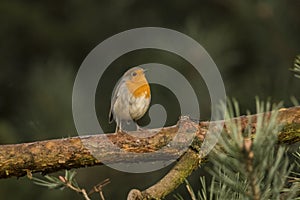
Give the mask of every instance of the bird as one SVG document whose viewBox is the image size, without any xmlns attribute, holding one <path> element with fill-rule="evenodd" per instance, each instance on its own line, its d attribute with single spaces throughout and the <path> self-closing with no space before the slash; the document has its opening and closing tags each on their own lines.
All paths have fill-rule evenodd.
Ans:
<svg viewBox="0 0 300 200">
<path fill-rule="evenodd" d="M 111 100 L 111 105 L 109 113 L 109 123 L 112 123 L 115 119 L 116 125 L 115 133 L 124 131 L 123 126 L 122 128 L 122 123 L 131 121 L 135 122 L 137 130 L 141 129 L 136 122 L 138 119 L 142 118 L 147 111 L 149 107 L 151 100 L 151 92 L 150 87 L 145 75 L 146 70 L 140 67 L 133 67 L 126 71 L 117 84 L 113 92 Z"/>
</svg>

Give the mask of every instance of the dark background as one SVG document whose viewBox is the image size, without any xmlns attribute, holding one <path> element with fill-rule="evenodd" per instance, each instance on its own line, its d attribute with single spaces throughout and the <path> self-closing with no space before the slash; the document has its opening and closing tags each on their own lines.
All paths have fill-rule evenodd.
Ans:
<svg viewBox="0 0 300 200">
<path fill-rule="evenodd" d="M 221 72 L 228 96 L 237 98 L 244 114 L 247 109 L 255 112 L 255 95 L 264 100 L 269 98 L 274 102 L 284 101 L 284 106 L 291 106 L 290 96 L 299 98 L 300 80 L 297 80 L 289 70 L 293 65 L 294 57 L 300 53 L 300 0 L 272 1 L 224 1 L 220 0 L 202 1 L 158 1 L 112 0 L 104 2 L 91 0 L 83 1 L 23 1 L 5 0 L 0 2 L 0 118 L 0 144 L 7 144 L 68 137 L 77 135 L 72 116 L 72 89 L 76 74 L 83 60 L 92 49 L 108 37 L 129 29 L 148 26 L 164 27 L 179 31 L 191 37 L 200 43 L 212 57 Z M 110 178 L 112 183 L 105 187 L 104 193 L 107 199 L 124 199 L 131 188 L 144 189 L 159 180 L 170 168 L 166 168 L 156 172 L 141 174 L 124 173 L 102 166 L 78 170 L 78 181 L 81 186 L 89 188 L 106 178 Z M 83 199 L 78 194 L 68 191 L 49 190 L 35 185 L 26 178 L 0 180 L 0 199 Z M 111 67 L 123 65 L 132 66 L 146 62 L 160 62 L 175 67 L 182 67 L 182 73 L 188 73 L 189 69 L 183 61 L 165 52 L 149 51 L 147 52 L 136 52 L 114 62 Z M 97 98 L 103 99 L 103 104 L 97 105 L 97 111 L 103 105 L 103 109 L 108 111 L 111 91 L 115 83 L 124 71 L 113 70 L 105 77 L 111 83 L 103 82 L 98 85 L 104 88 L 103 94 L 97 93 Z M 108 125 L 105 120 L 108 113 L 98 113 L 98 117 L 107 132 L 115 130 L 113 125 Z M 199 188 L 199 176 L 204 171 L 198 170 L 189 179 L 197 191 Z M 178 116 L 171 114 L 168 124 L 174 124 Z M 164 96 L 154 90 L 158 102 L 164 100 Z M 174 192 L 186 195 L 186 188 L 182 187 Z M 202 115 L 204 120 L 209 118 L 209 113 L 205 108 Z M 170 194 L 169 199 L 174 198 Z"/>
</svg>

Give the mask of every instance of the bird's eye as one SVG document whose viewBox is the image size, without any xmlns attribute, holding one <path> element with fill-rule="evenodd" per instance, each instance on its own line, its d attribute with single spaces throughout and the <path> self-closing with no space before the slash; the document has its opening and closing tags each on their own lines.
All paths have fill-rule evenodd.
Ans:
<svg viewBox="0 0 300 200">
<path fill-rule="evenodd" d="M 138 74 L 136 72 L 132 72 L 132 76 L 136 76 Z"/>
</svg>

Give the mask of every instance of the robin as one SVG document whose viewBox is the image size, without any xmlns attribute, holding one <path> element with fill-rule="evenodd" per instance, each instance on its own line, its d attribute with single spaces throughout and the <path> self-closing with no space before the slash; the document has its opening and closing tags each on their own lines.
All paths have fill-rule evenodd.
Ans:
<svg viewBox="0 0 300 200">
<path fill-rule="evenodd" d="M 147 80 L 145 76 L 145 69 L 138 67 L 134 67 L 125 72 L 125 73 L 120 80 L 112 96 L 111 102 L 111 106 L 109 114 L 109 122 L 111 123 L 114 119 L 116 122 L 116 131 L 114 132 L 122 131 L 122 122 L 127 121 L 133 120 L 136 125 L 138 131 L 140 128 L 136 122 L 139 119 L 145 114 L 149 107 L 151 99 L 150 87 Z"/>
</svg>

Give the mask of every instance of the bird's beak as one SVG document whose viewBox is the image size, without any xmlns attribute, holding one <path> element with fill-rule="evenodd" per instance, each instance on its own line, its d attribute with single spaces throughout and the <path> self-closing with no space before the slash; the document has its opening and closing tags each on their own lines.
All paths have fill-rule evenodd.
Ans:
<svg viewBox="0 0 300 200">
<path fill-rule="evenodd" d="M 149 69 L 143 69 L 143 73 L 147 72 Z"/>
</svg>

